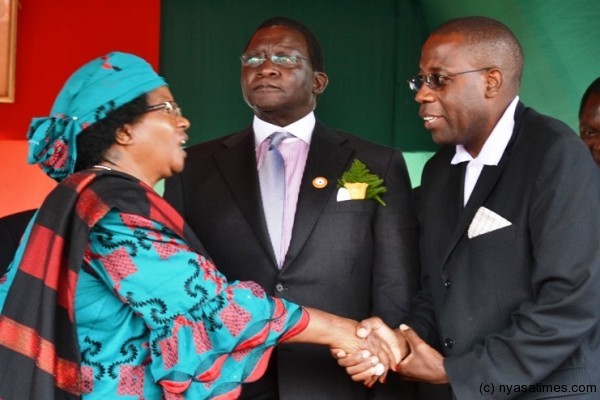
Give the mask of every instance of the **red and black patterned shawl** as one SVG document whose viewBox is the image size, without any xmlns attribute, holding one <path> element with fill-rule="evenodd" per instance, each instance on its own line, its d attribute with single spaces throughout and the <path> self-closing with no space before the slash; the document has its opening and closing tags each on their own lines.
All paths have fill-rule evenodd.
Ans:
<svg viewBox="0 0 600 400">
<path fill-rule="evenodd" d="M 15 260 L 18 270 L 9 291 L 0 316 L 0 400 L 81 399 L 80 356 L 74 318 L 74 299 L 78 274 L 88 242 L 90 229 L 113 207 L 126 213 L 137 214 L 165 225 L 187 242 L 190 247 L 199 253 L 207 255 L 198 240 L 177 212 L 151 188 L 131 176 L 113 171 L 85 171 L 72 175 L 60 183 L 49 195 L 40 209 L 29 237 L 24 238 L 21 245 L 26 245 L 22 258 Z"/>
</svg>

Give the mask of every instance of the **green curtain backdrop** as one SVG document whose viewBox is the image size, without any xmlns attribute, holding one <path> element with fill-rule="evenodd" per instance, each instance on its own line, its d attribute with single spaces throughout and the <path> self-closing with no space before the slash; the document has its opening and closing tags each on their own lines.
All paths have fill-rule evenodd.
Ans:
<svg viewBox="0 0 600 400">
<path fill-rule="evenodd" d="M 600 1 L 596 0 L 345 0 L 165 0 L 162 4 L 161 51 L 160 69 L 192 124 L 189 134 L 191 144 L 208 140 L 245 127 L 251 122 L 252 113 L 242 99 L 240 84 L 240 64 L 238 59 L 248 39 L 258 24 L 268 17 L 283 15 L 302 20 L 318 35 L 324 48 L 326 69 L 331 81 L 317 108 L 317 117 L 329 126 L 351 132 L 376 142 L 400 148 L 406 153 L 413 185 L 419 185 L 421 167 L 436 147 L 417 115 L 418 108 L 413 95 L 407 88 L 406 79 L 417 72 L 421 45 L 431 29 L 449 18 L 468 15 L 484 15 L 498 19 L 511 27 L 523 45 L 526 59 L 521 96 L 525 103 L 564 121 L 577 131 L 577 112 L 580 98 L 588 84 L 600 74 L 600 51 L 597 46 L 600 35 Z"/>
</svg>

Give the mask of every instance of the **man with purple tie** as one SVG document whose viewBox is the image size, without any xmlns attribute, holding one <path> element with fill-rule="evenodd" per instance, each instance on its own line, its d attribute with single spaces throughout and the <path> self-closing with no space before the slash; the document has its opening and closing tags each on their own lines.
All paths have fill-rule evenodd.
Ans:
<svg viewBox="0 0 600 400">
<path fill-rule="evenodd" d="M 393 327 L 408 313 L 410 297 L 415 293 L 418 280 L 417 221 L 414 213 L 409 175 L 401 152 L 325 126 L 315 118 L 316 99 L 325 92 L 329 79 L 324 71 L 322 51 L 318 39 L 301 22 L 278 16 L 263 22 L 252 36 L 241 55 L 241 82 L 244 99 L 255 115 L 251 126 L 227 136 L 190 147 L 184 171 L 166 182 L 164 195 L 182 214 L 204 244 L 208 252 L 229 279 L 254 280 L 272 295 L 357 320 L 376 314 Z M 299 400 L 360 399 L 413 399 L 414 385 L 393 377 L 385 384 L 368 388 L 351 380 L 326 350 L 308 345 L 291 346 L 282 345 L 272 357 L 266 374 L 260 381 L 244 386 L 241 399 L 295 399 Z M 285 167 L 279 182 L 284 181 L 282 213 L 274 212 L 272 193 L 280 193 L 266 177 L 272 172 L 269 152 L 279 152 Z M 290 134 L 276 147 L 272 134 L 282 131 Z"/>
</svg>

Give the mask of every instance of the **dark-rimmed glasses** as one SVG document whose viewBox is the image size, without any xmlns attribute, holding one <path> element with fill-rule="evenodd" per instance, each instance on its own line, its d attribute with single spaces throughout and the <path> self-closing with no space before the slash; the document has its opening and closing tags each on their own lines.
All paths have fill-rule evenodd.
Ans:
<svg viewBox="0 0 600 400">
<path fill-rule="evenodd" d="M 182 117 L 182 111 L 175 101 L 167 101 L 153 105 L 147 106 L 146 112 L 161 110 L 163 110 L 168 114 L 174 117 Z"/>
<path fill-rule="evenodd" d="M 267 58 L 274 64 L 280 66 L 288 68 L 293 68 L 300 64 L 301 60 L 309 61 L 309 59 L 301 56 L 284 54 L 282 53 L 268 55 L 264 54 L 256 54 L 242 55 L 240 59 L 243 66 L 248 67 L 254 68 L 260 66 L 265 62 Z"/>
<path fill-rule="evenodd" d="M 432 73 L 424 75 L 417 75 L 408 80 L 409 88 L 413 91 L 417 92 L 422 86 L 424 84 L 431 89 L 435 90 L 445 85 L 445 82 L 455 76 L 470 73 L 484 71 L 491 69 L 495 67 L 487 67 L 478 69 L 465 71 L 454 73 L 442 74 Z"/>
</svg>

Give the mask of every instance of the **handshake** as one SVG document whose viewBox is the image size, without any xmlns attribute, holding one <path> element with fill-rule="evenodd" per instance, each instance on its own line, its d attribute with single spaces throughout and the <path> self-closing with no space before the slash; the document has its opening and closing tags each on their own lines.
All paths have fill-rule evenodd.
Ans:
<svg viewBox="0 0 600 400">
<path fill-rule="evenodd" d="M 448 383 L 448 378 L 443 365 L 444 357 L 437 351 L 420 338 L 416 332 L 406 325 L 401 325 L 396 329 L 391 329 L 379 317 L 372 317 L 357 324 L 354 334 L 354 338 L 342 339 L 336 344 L 330 345 L 332 355 L 351 377 L 354 381 L 361 382 L 371 388 L 377 381 L 384 383 L 388 372 L 390 369 L 408 380 L 437 384 Z"/>
</svg>

